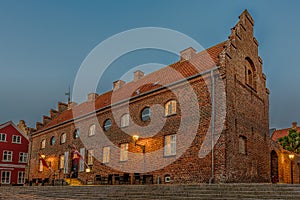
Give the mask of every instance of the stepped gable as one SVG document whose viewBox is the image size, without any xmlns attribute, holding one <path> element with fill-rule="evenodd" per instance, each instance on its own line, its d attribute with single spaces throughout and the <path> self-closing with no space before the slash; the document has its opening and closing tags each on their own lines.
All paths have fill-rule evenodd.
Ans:
<svg viewBox="0 0 300 200">
<path fill-rule="evenodd" d="M 127 99 L 152 90 L 159 88 L 163 85 L 167 85 L 179 80 L 192 76 L 209 69 L 215 66 L 219 66 L 220 60 L 219 56 L 226 46 L 227 40 L 216 45 L 198 53 L 193 56 L 190 60 L 186 60 L 182 59 L 179 61 L 161 69 L 153 72 L 147 75 L 140 78 L 139 80 L 130 82 L 113 91 L 113 90 L 105 93 L 98 96 L 95 101 L 87 101 L 75 106 L 71 109 L 65 110 L 51 121 L 39 130 L 36 132 L 39 132 L 62 123 L 84 115 L 94 111 L 108 106 L 119 101 Z M 114 94 L 113 99 L 111 98 L 114 91 Z M 158 84 L 152 84 L 156 82 Z M 74 113 L 77 116 L 73 116 Z"/>
</svg>

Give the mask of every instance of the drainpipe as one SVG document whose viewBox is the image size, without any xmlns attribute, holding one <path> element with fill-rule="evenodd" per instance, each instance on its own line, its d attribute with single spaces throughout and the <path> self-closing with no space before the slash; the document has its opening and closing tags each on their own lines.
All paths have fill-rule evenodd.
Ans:
<svg viewBox="0 0 300 200">
<path fill-rule="evenodd" d="M 212 151 L 211 170 L 211 176 L 209 180 L 209 184 L 212 184 L 214 181 L 214 167 L 215 169 L 214 162 L 214 144 L 215 126 L 215 84 L 214 73 L 214 69 L 213 69 L 210 74 L 211 82 L 211 103 L 212 107 L 211 124 L 211 145 Z"/>
</svg>

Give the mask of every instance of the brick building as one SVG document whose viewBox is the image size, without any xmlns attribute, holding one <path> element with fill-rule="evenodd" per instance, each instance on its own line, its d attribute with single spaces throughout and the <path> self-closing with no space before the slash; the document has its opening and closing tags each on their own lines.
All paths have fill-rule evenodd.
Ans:
<svg viewBox="0 0 300 200">
<path fill-rule="evenodd" d="M 110 179 L 112 174 L 120 176 L 117 181 L 129 174 L 132 183 L 139 180 L 139 176 L 144 177 L 144 181 L 166 183 L 203 183 L 211 181 L 218 182 L 270 182 L 271 178 L 270 146 L 269 129 L 269 91 L 266 87 L 266 77 L 262 71 L 262 60 L 258 54 L 258 42 L 254 36 L 254 21 L 246 9 L 240 16 L 237 24 L 233 27 L 227 40 L 198 53 L 192 48 L 183 50 L 179 61 L 159 70 L 147 75 L 140 71 L 134 72 L 134 80 L 128 83 L 120 80 L 114 82 L 112 91 L 99 95 L 94 93 L 88 94 L 88 100 L 80 104 L 70 103 L 58 103 L 57 110 L 51 108 L 49 116 L 43 116 L 43 123 L 38 122 L 32 134 L 31 154 L 29 175 L 31 180 L 46 179 L 60 179 L 64 177 L 74 177 L 82 181 L 100 179 Z M 43 155 L 51 168 L 51 170 L 43 168 L 39 155 Z M 160 130 L 154 130 L 158 127 L 150 125 L 155 123 L 164 122 Z M 188 91 L 187 87 L 192 90 L 193 96 Z M 131 137 L 137 134 L 141 137 Z M 195 105 L 194 109 L 188 106 Z M 211 148 L 212 143 L 216 144 Z"/>
<path fill-rule="evenodd" d="M 28 136 L 12 122 L 10 121 L 0 125 L 0 169 L 1 185 L 23 185 L 26 177 L 25 174 L 25 169 L 28 163 L 28 149 L 29 143 Z"/>
</svg>

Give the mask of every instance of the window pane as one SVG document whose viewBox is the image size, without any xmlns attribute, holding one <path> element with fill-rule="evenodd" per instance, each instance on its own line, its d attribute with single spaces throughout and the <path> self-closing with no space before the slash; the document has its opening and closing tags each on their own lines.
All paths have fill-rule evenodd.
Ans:
<svg viewBox="0 0 300 200">
<path fill-rule="evenodd" d="M 90 126 L 89 129 L 89 136 L 95 135 L 95 125 L 94 124 Z"/>
<path fill-rule="evenodd" d="M 107 119 L 104 124 L 104 130 L 107 131 L 109 130 L 112 124 L 112 121 L 109 119 Z"/>
<path fill-rule="evenodd" d="M 121 118 L 121 127 L 124 127 L 129 126 L 129 114 L 124 114 Z"/>
<path fill-rule="evenodd" d="M 150 114 L 151 116 L 150 112 L 151 114 L 150 109 L 151 108 L 147 107 L 143 109 L 142 112 L 142 117 L 141 115 L 142 121 L 146 121 L 150 120 Z"/>
</svg>

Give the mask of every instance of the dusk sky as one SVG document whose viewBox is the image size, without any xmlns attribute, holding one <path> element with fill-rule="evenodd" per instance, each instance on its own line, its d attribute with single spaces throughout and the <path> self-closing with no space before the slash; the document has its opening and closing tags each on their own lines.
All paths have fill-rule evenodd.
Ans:
<svg viewBox="0 0 300 200">
<path fill-rule="evenodd" d="M 42 115 L 48 115 L 51 108 L 56 108 L 58 101 L 67 102 L 66 93 L 70 84 L 72 88 L 76 74 L 85 57 L 102 41 L 113 35 L 130 29 L 142 27 L 160 27 L 172 29 L 183 33 L 191 37 L 206 48 L 227 40 L 231 29 L 237 22 L 240 14 L 247 9 L 255 21 L 255 36 L 259 42 L 259 54 L 263 60 L 263 69 L 267 77 L 267 85 L 270 90 L 270 128 L 279 128 L 290 127 L 292 122 L 296 121 L 300 124 L 299 82 L 300 66 L 299 62 L 300 30 L 300 1 L 254 0 L 249 1 L 231 0 L 226 1 L 172 0 L 155 1 L 151 0 L 138 0 L 80 1 L 76 0 L 64 1 L 26 0 L 28 1 L 0 0 L 0 67 L 1 71 L 0 84 L 0 124 L 10 120 L 18 123 L 20 119 L 24 119 L 29 126 L 35 127 L 35 123 L 42 120 Z M 152 50 L 146 50 L 139 52 L 131 53 L 120 58 L 110 66 L 106 76 L 99 82 L 98 93 L 110 90 L 113 82 L 134 66 L 152 62 L 167 65 L 177 61 L 178 57 L 169 53 Z"/>
</svg>

